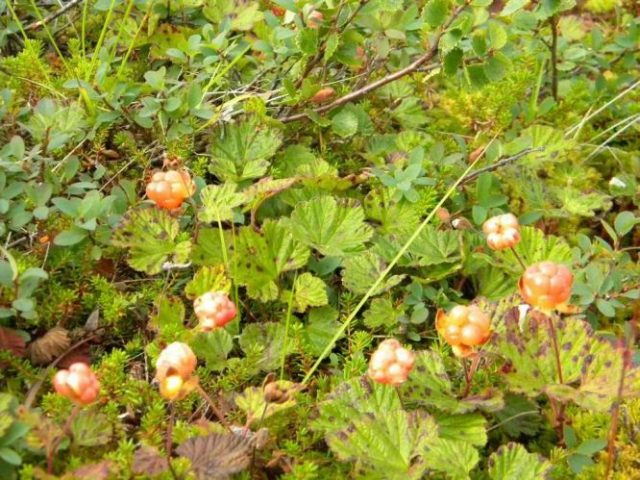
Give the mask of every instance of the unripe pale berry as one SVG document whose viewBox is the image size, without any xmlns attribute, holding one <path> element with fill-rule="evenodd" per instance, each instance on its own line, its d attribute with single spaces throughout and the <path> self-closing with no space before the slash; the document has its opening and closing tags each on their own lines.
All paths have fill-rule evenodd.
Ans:
<svg viewBox="0 0 640 480">
<path fill-rule="evenodd" d="M 440 310 L 437 314 L 436 319 L 436 328 L 439 333 L 452 348 L 454 354 L 461 357 L 465 357 L 472 353 L 474 347 L 484 344 L 490 338 L 490 319 L 480 308 L 474 305 L 469 306 L 457 305 L 447 314 Z"/>
<path fill-rule="evenodd" d="M 206 332 L 223 327 L 236 317 L 237 311 L 235 304 L 230 300 L 224 292 L 208 292 L 198 297 L 194 302 L 194 310 L 199 322 L 200 328 Z"/>
<path fill-rule="evenodd" d="M 160 354 L 156 363 L 156 378 L 160 385 L 160 392 L 163 397 L 169 400 L 173 400 L 181 398 L 188 394 L 197 384 L 197 378 L 192 376 L 197 364 L 197 359 L 195 355 L 188 345 L 180 342 L 174 342 L 166 347 Z"/>
<path fill-rule="evenodd" d="M 519 290 L 523 300 L 534 307 L 544 311 L 552 310 L 560 306 L 570 299 L 573 282 L 573 276 L 570 270 L 566 266 L 547 261 L 531 265 L 524 273 L 519 282 Z"/>
<path fill-rule="evenodd" d="M 520 233 L 520 226 L 517 218 L 512 213 L 495 216 L 487 220 L 483 225 L 483 230 L 486 236 L 488 246 L 494 250 L 501 250 L 514 247 L 519 243 L 521 238 Z"/>
<path fill-rule="evenodd" d="M 100 385 L 95 375 L 89 366 L 80 362 L 71 365 L 68 370 L 64 369 L 57 372 L 53 380 L 53 386 L 57 393 L 68 398 L 75 403 L 81 405 L 87 405 L 93 403 L 98 396 Z"/>
<path fill-rule="evenodd" d="M 309 28 L 314 29 L 318 29 L 320 26 L 324 21 L 324 15 L 320 12 L 316 10 L 313 10 L 308 16 L 307 20 L 307 24 Z"/>
<path fill-rule="evenodd" d="M 415 357 L 414 353 L 402 347 L 400 343 L 394 339 L 387 339 L 381 343 L 371 357 L 369 364 L 368 376 L 376 382 L 396 386 L 405 382 L 415 363 Z"/>
<path fill-rule="evenodd" d="M 165 172 L 158 172 L 154 174 L 150 182 L 147 184 L 146 191 L 148 198 L 155 202 L 158 207 L 165 209 L 172 210 L 181 206 L 185 199 L 189 198 L 195 192 L 195 186 L 187 171 L 183 171 L 170 170 Z"/>
</svg>

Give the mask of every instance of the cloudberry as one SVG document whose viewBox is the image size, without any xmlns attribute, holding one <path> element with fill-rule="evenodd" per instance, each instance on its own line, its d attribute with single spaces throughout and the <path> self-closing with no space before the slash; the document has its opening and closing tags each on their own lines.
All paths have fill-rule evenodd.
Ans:
<svg viewBox="0 0 640 480">
<path fill-rule="evenodd" d="M 396 386 L 405 382 L 415 363 L 415 357 L 414 353 L 402 347 L 398 341 L 394 339 L 387 339 L 381 343 L 371 357 L 369 364 L 368 374 L 370 378 L 376 382 Z"/>
<path fill-rule="evenodd" d="M 188 345 L 180 342 L 174 342 L 166 347 L 160 354 L 156 363 L 156 378 L 159 382 L 161 395 L 165 398 L 171 400 L 182 398 L 190 392 L 197 384 L 197 377 L 192 376 L 197 364 L 197 359 L 195 355 Z"/>
<path fill-rule="evenodd" d="M 229 299 L 225 293 L 221 292 L 208 292 L 198 297 L 194 302 L 194 311 L 200 323 L 200 326 L 203 331 L 211 331 L 217 328 L 225 326 L 228 323 L 236 316 L 237 312 L 235 304 Z"/>
<path fill-rule="evenodd" d="M 520 233 L 520 226 L 517 218 L 512 213 L 495 216 L 487 220 L 483 225 L 483 230 L 486 236 L 488 246 L 494 250 L 501 250 L 515 247 L 519 242 L 521 238 Z"/>
<path fill-rule="evenodd" d="M 480 308 L 474 305 L 468 306 L 458 305 L 447 314 L 440 310 L 437 314 L 436 319 L 436 328 L 439 333 L 452 347 L 453 352 L 456 356 L 465 357 L 472 353 L 474 347 L 484 344 L 490 338 L 490 319 Z"/>
<path fill-rule="evenodd" d="M 75 403 L 81 405 L 87 405 L 93 403 L 96 399 L 98 395 L 100 386 L 99 382 L 90 367 L 84 363 L 79 362 L 71 365 L 68 370 L 64 369 L 57 372 L 53 379 L 53 385 L 57 393 L 68 398 Z"/>
<path fill-rule="evenodd" d="M 155 202 L 158 207 L 165 209 L 172 210 L 181 206 L 185 199 L 189 198 L 195 192 L 195 187 L 187 171 L 182 171 L 171 170 L 164 172 L 158 172 L 154 174 L 150 182 L 147 184 L 146 191 L 148 198 Z"/>
<path fill-rule="evenodd" d="M 573 282 L 573 276 L 570 270 L 566 266 L 547 261 L 544 261 L 528 267 L 522 276 L 519 282 L 519 291 L 524 301 L 537 308 L 544 311 L 548 311 L 557 308 L 569 300 L 571 293 Z"/>
</svg>

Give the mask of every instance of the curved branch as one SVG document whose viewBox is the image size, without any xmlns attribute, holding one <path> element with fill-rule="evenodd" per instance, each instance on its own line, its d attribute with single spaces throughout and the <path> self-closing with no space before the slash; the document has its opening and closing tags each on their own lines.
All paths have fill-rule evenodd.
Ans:
<svg viewBox="0 0 640 480">
<path fill-rule="evenodd" d="M 433 59 L 437 54 L 441 38 L 446 31 L 453 22 L 466 7 L 470 3 L 468 1 L 456 8 L 452 15 L 439 31 L 431 47 L 428 51 L 407 66 L 341 97 L 328 104 L 315 109 L 313 113 L 320 114 L 329 111 L 358 99 L 392 82 L 415 72 L 426 63 Z M 278 119 L 283 123 L 287 123 L 308 118 L 308 112 L 303 112 Z"/>
</svg>

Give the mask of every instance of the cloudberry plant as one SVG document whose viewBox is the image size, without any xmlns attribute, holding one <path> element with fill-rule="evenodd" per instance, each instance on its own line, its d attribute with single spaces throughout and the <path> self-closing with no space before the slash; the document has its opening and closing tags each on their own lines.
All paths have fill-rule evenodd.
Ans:
<svg viewBox="0 0 640 480">
<path fill-rule="evenodd" d="M 512 213 L 495 216 L 487 220 L 483 225 L 483 230 L 486 236 L 488 246 L 494 250 L 501 250 L 515 247 L 519 242 L 521 238 L 520 233 L 520 226 L 517 218 Z"/>
<path fill-rule="evenodd" d="M 472 353 L 474 347 L 484 344 L 489 338 L 491 334 L 490 327 L 491 323 L 489 317 L 478 307 L 474 305 L 468 306 L 458 305 L 451 310 L 447 315 L 442 310 L 438 311 L 436 318 L 436 329 L 446 342 L 450 344 L 455 355 L 461 357 L 467 357 Z"/>
<path fill-rule="evenodd" d="M 199 321 L 199 325 L 202 330 L 206 332 L 223 327 L 236 317 L 237 311 L 235 304 L 230 300 L 224 292 L 207 292 L 194 300 L 194 311 Z"/>
<path fill-rule="evenodd" d="M 146 188 L 146 193 L 149 198 L 156 203 L 157 206 L 164 209 L 172 210 L 181 206 L 185 199 L 189 198 L 195 192 L 195 187 L 189 173 L 183 170 L 170 170 L 166 172 L 159 172 L 155 173 Z"/>
<path fill-rule="evenodd" d="M 545 261 L 529 266 L 522 276 L 518 284 L 520 293 L 524 301 L 537 308 L 544 311 L 549 311 L 554 309 L 568 301 L 570 297 L 573 283 L 573 276 L 570 270 L 566 266 L 548 261 Z"/>
<path fill-rule="evenodd" d="M 376 382 L 396 386 L 401 384 L 406 381 L 410 372 L 413 368 L 415 361 L 415 356 L 412 352 L 402 347 L 400 343 L 394 339 L 387 339 L 382 342 L 372 356 L 370 360 L 368 374 L 370 378 Z"/>
<path fill-rule="evenodd" d="M 69 368 L 58 371 L 53 380 L 53 385 L 57 393 L 68 398 L 75 403 L 79 405 L 89 405 L 95 401 L 99 393 L 100 385 L 98 380 L 89 366 L 84 363 L 74 363 Z"/>
</svg>

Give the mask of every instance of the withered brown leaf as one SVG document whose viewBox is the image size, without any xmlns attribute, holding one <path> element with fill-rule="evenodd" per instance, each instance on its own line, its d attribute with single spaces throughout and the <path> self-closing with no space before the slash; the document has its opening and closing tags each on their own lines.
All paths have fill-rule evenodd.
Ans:
<svg viewBox="0 0 640 480">
<path fill-rule="evenodd" d="M 249 441 L 241 436 L 230 434 L 221 434 L 215 433 L 210 435 L 191 438 L 186 441 L 175 450 L 178 454 L 187 458 L 191 461 L 191 467 L 198 480 L 227 479 L 232 475 L 249 467 L 252 449 Z"/>
<path fill-rule="evenodd" d="M 167 458 L 161 455 L 156 448 L 145 446 L 137 450 L 134 455 L 133 464 L 133 473 L 140 475 L 145 474 L 151 476 L 159 475 L 168 469 L 168 465 Z"/>
<path fill-rule="evenodd" d="M 33 341 L 29 346 L 29 354 L 33 363 L 39 365 L 46 365 L 66 351 L 69 347 L 71 343 L 69 333 L 65 328 L 56 326 L 52 328 L 43 336 Z"/>
</svg>

